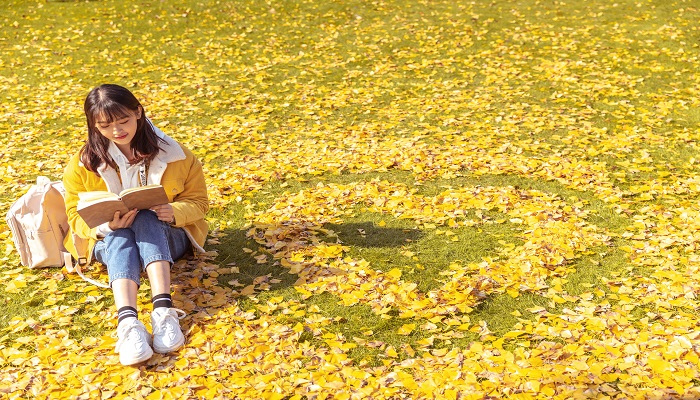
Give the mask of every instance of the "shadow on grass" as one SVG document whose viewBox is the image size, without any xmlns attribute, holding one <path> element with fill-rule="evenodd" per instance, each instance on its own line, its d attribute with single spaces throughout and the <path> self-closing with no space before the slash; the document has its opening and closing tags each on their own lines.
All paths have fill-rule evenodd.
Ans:
<svg viewBox="0 0 700 400">
<path fill-rule="evenodd" d="M 347 245 L 369 248 L 399 247 L 411 242 L 420 240 L 424 235 L 422 231 L 417 229 L 411 229 L 380 227 L 371 222 L 363 222 L 361 223 L 335 224 L 325 224 L 324 228 L 329 229 L 336 233 L 340 239 L 340 243 Z"/>
<path fill-rule="evenodd" d="M 230 287 L 235 290 L 240 290 L 240 288 L 254 283 L 257 277 L 267 276 L 270 283 L 269 290 L 276 290 L 292 286 L 297 279 L 295 275 L 289 274 L 286 268 L 269 261 L 270 257 L 254 239 L 246 237 L 246 230 L 225 230 L 219 239 L 221 244 L 211 247 L 217 250 L 218 255 L 214 261 L 222 267 L 234 267 L 234 273 L 219 275 L 218 280 L 220 285 Z M 255 258 L 263 255 L 268 255 L 263 263 L 261 258 Z"/>
<path fill-rule="evenodd" d="M 322 293 L 303 300 L 294 288 L 298 275 L 292 274 L 276 260 L 272 259 L 264 246 L 247 235 L 248 229 L 231 229 L 221 232 L 215 239 L 219 243 L 208 245 L 207 249 L 217 251 L 217 256 L 211 259 L 197 259 L 178 263 L 173 269 L 173 281 L 177 303 L 182 304 L 188 311 L 188 316 L 181 322 L 184 330 L 203 329 L 218 314 L 236 303 L 241 312 L 256 311 L 257 306 L 273 296 L 279 296 L 304 302 L 309 305 L 317 305 L 324 315 L 339 317 L 344 323 L 338 322 L 331 330 L 343 329 L 356 336 L 363 335 L 357 329 L 375 329 L 379 332 L 383 331 L 389 343 L 401 344 L 392 335 L 404 321 L 396 319 L 387 322 L 371 311 L 370 307 L 361 304 L 349 307 L 339 305 L 331 293 Z M 423 235 L 420 230 L 377 226 L 371 222 L 342 224 L 327 224 L 322 227 L 301 224 L 281 223 L 275 226 L 265 226 L 266 232 L 274 232 L 278 227 L 283 232 L 296 231 L 289 236 L 283 237 L 278 241 L 267 241 L 266 246 L 274 247 L 279 242 L 294 243 L 305 241 L 304 245 L 313 246 L 317 240 L 330 244 L 336 242 L 351 246 L 379 248 L 390 248 L 401 247 L 408 241 L 419 240 Z M 255 294 L 243 294 L 243 289 L 249 285 L 256 285 Z M 316 343 L 314 338 L 307 335 L 304 339 Z M 344 273 L 339 271 L 323 271 L 323 273 Z M 229 269 L 234 269 L 230 272 L 218 273 Z M 320 268 L 315 265 L 308 268 Z M 308 230 L 300 229 L 305 226 Z"/>
<path fill-rule="evenodd" d="M 257 306 L 273 296 L 302 302 L 309 306 L 317 306 L 321 314 L 335 322 L 325 327 L 331 332 L 342 334 L 346 337 L 362 337 L 371 330 L 373 339 L 398 348 L 406 343 L 413 346 L 422 340 L 432 337 L 432 333 L 418 329 L 408 336 L 397 337 L 396 333 L 404 324 L 412 323 L 419 327 L 426 321 L 419 318 L 400 319 L 392 312 L 380 317 L 366 304 L 343 306 L 331 292 L 318 293 L 308 298 L 302 298 L 293 287 L 298 277 L 271 257 L 270 249 L 287 246 L 301 248 L 314 246 L 320 243 L 339 243 L 352 249 L 343 256 L 372 261 L 372 267 L 383 270 L 400 268 L 405 279 L 417 282 L 420 293 L 426 293 L 441 286 L 440 274 L 450 260 L 459 260 L 464 263 L 477 262 L 485 255 L 492 254 L 504 241 L 519 246 L 518 228 L 507 224 L 484 225 L 453 230 L 451 236 L 437 235 L 430 231 L 422 231 L 406 223 L 359 210 L 347 223 L 316 225 L 309 223 L 284 221 L 258 229 L 257 233 L 266 239 L 264 245 L 245 235 L 247 230 L 227 230 L 219 239 L 219 244 L 209 247 L 218 249 L 219 254 L 214 261 L 222 268 L 235 267 L 235 272 L 218 275 L 218 287 L 228 292 L 228 298 L 243 310 L 255 311 Z M 543 182 L 510 176 L 490 176 L 483 178 L 462 178 L 449 182 L 458 186 L 482 184 L 540 190 L 555 194 L 571 202 L 581 202 L 582 206 L 591 211 L 590 222 L 613 231 L 622 231 L 629 222 L 624 216 L 617 215 L 609 206 L 588 193 L 569 189 L 556 182 Z M 528 309 L 541 306 L 551 312 L 558 312 L 560 307 L 541 293 L 521 293 L 516 299 L 506 294 L 492 294 L 475 306 L 469 317 L 475 324 L 483 321 L 494 335 L 501 336 L 511 330 L 520 319 L 535 320 Z M 576 295 L 600 285 L 600 278 L 624 262 L 624 254 L 617 250 L 617 244 L 572 259 L 574 271 L 566 276 L 566 292 Z M 384 350 L 359 346 L 347 354 L 352 358 L 379 365 Z M 471 330 L 442 343 L 436 340 L 434 347 L 468 347 L 471 342 L 479 340 L 479 334 Z M 243 287 L 261 282 L 265 285 L 253 295 L 240 294 Z M 423 195 L 436 195 L 444 182 L 421 187 Z M 290 316 L 279 316 L 288 319 L 290 324 L 304 321 Z M 344 273 L 337 271 L 320 271 L 324 275 Z M 387 218 L 391 227 L 375 221 Z M 304 337 L 309 341 L 322 345 L 315 337 Z M 199 317 L 193 317 L 192 323 L 199 324 Z M 410 356 L 401 353 L 399 360 Z M 506 216 L 491 216 L 495 219 Z"/>
<path fill-rule="evenodd" d="M 222 267 L 233 267 L 237 272 L 222 275 L 218 277 L 219 284 L 230 287 L 235 290 L 237 286 L 246 286 L 252 284 L 261 277 L 266 276 L 269 283 L 269 290 L 282 290 L 293 285 L 297 278 L 297 274 L 292 274 L 276 260 L 272 260 L 269 252 L 264 247 L 246 235 L 246 230 L 225 230 L 219 238 L 219 244 L 210 247 L 217 250 L 218 254 L 214 262 Z M 368 248 L 388 248 L 401 247 L 408 242 L 420 240 L 424 234 L 419 229 L 411 229 L 380 227 L 371 222 L 335 224 L 323 224 L 323 232 L 317 231 L 312 232 L 301 227 L 293 227 L 294 234 L 273 242 L 268 242 L 267 246 L 273 248 L 282 242 L 299 244 L 313 246 L 311 238 L 315 235 L 326 243 L 339 243 L 344 245 Z M 277 227 L 287 229 L 291 226 L 287 223 L 281 223 L 276 226 L 267 227 L 267 231 L 275 231 Z"/>
</svg>

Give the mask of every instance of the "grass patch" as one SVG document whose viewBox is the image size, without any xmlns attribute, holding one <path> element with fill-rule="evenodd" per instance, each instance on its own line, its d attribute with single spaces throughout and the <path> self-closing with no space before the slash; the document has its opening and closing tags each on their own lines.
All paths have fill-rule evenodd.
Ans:
<svg viewBox="0 0 700 400">
<path fill-rule="evenodd" d="M 327 224 L 323 227 L 333 232 L 325 240 L 332 243 L 338 242 L 350 247 L 345 257 L 367 260 L 374 270 L 388 271 L 397 267 L 403 272 L 402 279 L 416 283 L 418 291 L 426 293 L 443 285 L 442 273 L 451 263 L 477 263 L 486 257 L 495 256 L 503 244 L 521 245 L 522 240 L 519 226 L 508 223 L 488 223 L 477 226 L 452 229 L 453 236 L 438 235 L 435 230 L 419 229 L 413 221 L 365 211 L 359 206 L 342 224 Z M 218 277 L 223 285 L 235 278 L 240 286 L 251 284 L 256 277 L 268 274 L 281 282 L 271 286 L 271 291 L 257 294 L 254 301 L 244 298 L 240 299 L 242 309 L 254 309 L 257 303 L 264 303 L 272 295 L 318 307 L 322 315 L 334 321 L 324 328 L 347 339 L 368 337 L 367 332 L 372 331 L 371 340 L 377 341 L 377 348 L 365 345 L 352 349 L 348 354 L 356 361 L 378 365 L 385 359 L 386 346 L 390 345 L 397 349 L 407 345 L 418 349 L 417 342 L 431 336 L 430 332 L 418 330 L 407 337 L 395 333 L 403 324 L 412 323 L 421 326 L 425 321 L 392 317 L 382 318 L 365 305 L 341 306 L 338 298 L 327 292 L 302 300 L 292 286 L 296 278 L 280 266 L 269 263 L 258 264 L 250 253 L 241 252 L 241 248 L 257 249 L 257 245 L 240 230 L 221 239 L 219 261 L 236 264 L 241 273 Z M 420 195 L 433 196 L 443 191 L 445 187 L 476 186 L 510 187 L 552 193 L 591 212 L 588 221 L 611 232 L 622 233 L 630 223 L 628 219 L 616 213 L 606 204 L 588 193 L 572 189 L 553 181 L 548 182 L 507 175 L 489 175 L 425 182 L 417 187 Z M 522 293 L 516 298 L 506 294 L 490 296 L 476 307 L 468 316 L 474 323 L 485 322 L 492 334 L 500 336 L 512 330 L 519 318 L 530 319 L 535 317 L 527 310 L 533 307 L 545 307 L 551 312 L 560 312 L 567 304 L 559 304 L 538 293 Z M 562 279 L 564 293 L 576 296 L 591 291 L 591 287 L 601 287 L 601 277 L 610 278 L 610 274 L 625 268 L 626 254 L 618 247 L 625 242 L 617 239 L 611 246 L 594 249 L 572 261 L 574 272 Z M 256 204 L 261 209 L 280 195 L 294 193 L 322 182 L 326 184 L 343 184 L 374 179 L 411 184 L 412 176 L 405 172 L 395 171 L 388 173 L 326 175 L 310 177 L 308 181 L 291 181 L 282 186 L 279 182 L 271 185 L 263 192 L 267 201 Z M 437 341 L 436 346 L 467 346 L 479 336 L 466 330 L 461 338 Z M 493 221 L 506 217 L 496 212 L 485 212 L 482 216 Z M 324 341 L 308 337 L 314 343 L 322 345 Z"/>
<path fill-rule="evenodd" d="M 0 128 L 0 200 L 6 208 L 40 173 L 58 180 L 69 157 L 83 144 L 85 132 L 81 104 L 90 88 L 107 81 L 131 87 L 156 125 L 191 148 L 204 161 L 213 207 L 208 216 L 214 230 L 208 248 L 219 250 L 213 264 L 178 270 L 189 279 L 177 289 L 192 295 L 203 333 L 212 332 L 204 315 L 235 303 L 258 318 L 267 317 L 266 302 L 281 297 L 327 319 L 322 333 L 333 333 L 359 345 L 347 352 L 357 368 L 372 372 L 367 388 L 396 389 L 396 397 L 412 397 L 398 381 L 376 381 L 385 364 L 410 358 L 409 345 L 421 356 L 421 342 L 432 339 L 429 349 L 462 347 L 483 339 L 473 329 L 425 329 L 426 318 L 399 318 L 397 309 L 379 317 L 365 302 L 346 307 L 330 292 L 303 298 L 294 286 L 298 278 L 272 259 L 261 260 L 267 250 L 246 235 L 252 213 L 265 210 L 280 198 L 322 185 L 386 180 L 425 196 L 437 196 L 447 188 L 478 186 L 542 191 L 589 212 L 586 222 L 611 235 L 610 244 L 574 254 L 567 276 L 549 281 L 558 294 L 591 298 L 613 308 L 620 306 L 605 281 L 609 279 L 640 287 L 654 281 L 661 303 L 640 305 L 624 317 L 636 322 L 649 312 L 674 313 L 697 326 L 685 312 L 693 307 L 693 254 L 698 126 L 697 77 L 698 9 L 687 1 L 546 2 L 530 0 L 509 2 L 397 1 L 365 2 L 176 0 L 169 2 L 6 1 L 0 4 L 0 84 L 3 89 Z M 469 265 L 500 254 L 501 248 L 523 244 L 527 232 L 493 210 L 480 213 L 490 222 L 471 227 L 429 227 L 357 204 L 337 222 L 323 226 L 334 234 L 313 238 L 350 247 L 342 256 L 366 260 L 372 268 L 385 273 L 396 269 L 423 294 L 443 287 L 451 264 Z M 24 362 L 35 371 L 59 371 L 68 364 L 45 357 L 34 348 L 49 341 L 54 328 L 65 330 L 77 341 L 112 329 L 113 302 L 109 292 L 99 291 L 99 299 L 74 275 L 60 281 L 54 272 L 20 269 L 6 229 L 0 231 L 7 248 L 0 288 L 0 366 L 9 371 Z M 274 362 L 237 358 L 228 374 L 187 375 L 194 388 L 180 397 L 215 397 L 203 392 L 214 382 L 232 390 L 230 397 L 268 398 L 272 393 L 240 393 L 239 371 L 252 371 L 245 379 L 246 388 L 285 388 L 287 396 L 311 396 L 299 379 L 296 359 L 278 363 L 292 368 L 282 372 Z M 485 324 L 496 338 L 510 332 L 520 319 L 533 320 L 528 308 L 541 307 L 555 314 L 576 304 L 558 302 L 545 292 L 489 295 L 466 315 L 450 315 L 454 320 Z M 0 376 L 17 397 L 28 397 L 51 383 L 14 370 L 12 377 Z M 127 394 L 147 398 L 149 390 L 182 386 L 148 374 L 164 367 L 190 372 L 173 358 L 143 372 L 145 392 Z M 189 359 L 189 368 L 208 372 L 225 365 L 233 352 Z M 475 396 L 509 397 L 534 386 L 524 381 Z M 625 371 L 636 381 L 664 385 L 641 363 Z M 250 296 L 230 295 L 268 275 L 271 285 Z M 659 315 L 649 336 L 679 328 L 669 315 Z M 220 318 L 237 334 L 256 336 L 264 326 L 239 324 Z M 567 373 L 552 380 L 573 391 L 586 384 Z M 106 382 L 117 374 L 108 369 L 90 368 L 90 380 Z M 273 315 L 286 328 L 306 323 L 305 316 Z M 303 331 L 301 342 L 329 346 L 318 332 Z M 582 361 L 616 365 L 619 360 L 599 353 Z M 260 348 L 285 351 L 295 344 L 270 342 Z M 92 350 L 73 346 L 69 354 L 94 358 Z M 600 199 L 610 189 L 622 198 L 612 205 Z M 669 359 L 664 352 L 663 359 L 679 371 L 688 359 Z M 10 324 L 18 320 L 39 322 L 15 331 Z M 634 398 L 633 386 L 607 385 Z M 486 371 L 472 385 L 494 383 Z M 397 333 L 405 323 L 418 327 L 406 336 Z M 5 356 L 16 349 L 28 350 L 13 361 Z M 202 274 L 233 268 L 212 280 Z M 568 363 L 568 358 L 552 350 L 552 360 Z M 138 297 L 148 311 L 146 285 Z M 621 335 L 614 340 L 628 344 L 638 338 Z M 585 334 L 602 338 L 609 332 L 602 330 Z M 396 359 L 386 354 L 389 345 L 398 351 Z M 523 354 L 535 354 L 535 345 L 523 348 Z M 448 397 L 444 386 L 434 395 Z M 661 254 L 647 254 L 657 245 Z"/>
</svg>

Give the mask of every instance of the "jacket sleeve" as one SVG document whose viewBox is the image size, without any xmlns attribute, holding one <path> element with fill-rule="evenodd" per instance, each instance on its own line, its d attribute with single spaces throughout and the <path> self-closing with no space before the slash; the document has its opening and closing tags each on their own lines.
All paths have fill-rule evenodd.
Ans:
<svg viewBox="0 0 700 400">
<path fill-rule="evenodd" d="M 79 167 L 76 155 L 68 164 L 64 171 L 63 179 L 63 183 L 66 191 L 65 196 L 66 211 L 70 228 L 78 236 L 85 239 L 97 239 L 96 229 L 90 229 L 77 212 L 78 193 L 89 191 L 86 187 L 86 180 L 88 171 Z"/>
<path fill-rule="evenodd" d="M 209 208 L 209 202 L 203 169 L 200 161 L 188 150 L 185 151 L 188 153 L 186 169 L 186 174 L 183 191 L 174 198 L 171 204 L 173 208 L 176 227 L 182 227 L 203 219 Z"/>
</svg>

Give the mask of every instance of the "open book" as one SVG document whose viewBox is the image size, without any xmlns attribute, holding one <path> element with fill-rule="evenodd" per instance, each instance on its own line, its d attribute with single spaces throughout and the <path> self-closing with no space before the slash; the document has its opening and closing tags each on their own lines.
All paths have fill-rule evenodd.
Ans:
<svg viewBox="0 0 700 400">
<path fill-rule="evenodd" d="M 113 193 L 105 191 L 97 191 L 78 193 L 79 199 L 77 206 L 77 211 L 89 227 L 93 228 L 101 224 L 112 220 L 116 211 L 120 211 L 122 215 L 135 208 L 140 210 L 144 209 L 148 209 L 156 205 L 167 204 L 169 200 L 165 191 L 161 185 L 149 185 L 124 190 L 117 195 Z"/>
</svg>

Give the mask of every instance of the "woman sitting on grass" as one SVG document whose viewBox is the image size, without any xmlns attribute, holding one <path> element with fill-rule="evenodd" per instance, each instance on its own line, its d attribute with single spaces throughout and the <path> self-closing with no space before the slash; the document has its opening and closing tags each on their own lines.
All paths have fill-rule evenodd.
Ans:
<svg viewBox="0 0 700 400">
<path fill-rule="evenodd" d="M 88 131 L 87 142 L 77 154 L 72 157 L 65 170 L 63 180 L 66 191 L 66 206 L 70 227 L 73 233 L 88 241 L 88 260 L 94 259 L 106 265 L 117 311 L 118 324 L 116 349 L 123 365 L 130 365 L 144 362 L 152 356 L 154 350 L 159 353 L 168 353 L 181 347 L 185 340 L 178 321 L 185 313 L 173 307 L 171 296 L 170 267 L 178 259 L 196 250 L 201 251 L 209 228 L 203 217 L 208 210 L 208 199 L 202 165 L 189 150 L 156 128 L 146 117 L 144 108 L 130 91 L 120 86 L 106 84 L 93 89 L 87 96 L 84 106 Z M 170 203 L 155 206 L 148 210 L 131 210 L 121 215 L 118 210 L 110 221 L 91 229 L 77 213 L 78 193 L 93 191 L 108 191 L 118 194 L 121 190 L 158 183 L 165 188 Z M 150 281 L 153 307 L 151 318 L 153 336 L 149 335 L 144 324 L 138 320 L 137 297 L 141 273 L 145 270 Z M 75 258 L 80 257 L 68 234 L 65 244 Z"/>
</svg>

